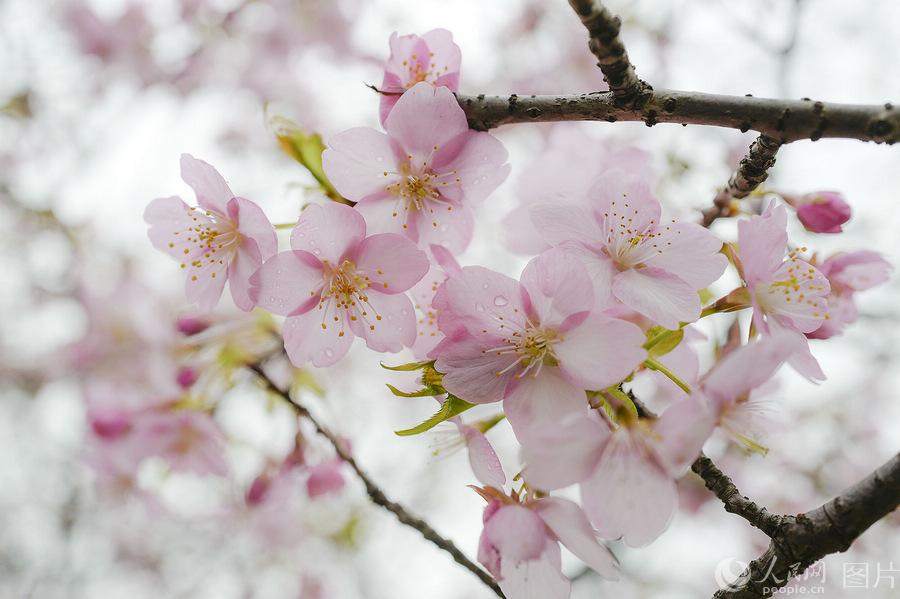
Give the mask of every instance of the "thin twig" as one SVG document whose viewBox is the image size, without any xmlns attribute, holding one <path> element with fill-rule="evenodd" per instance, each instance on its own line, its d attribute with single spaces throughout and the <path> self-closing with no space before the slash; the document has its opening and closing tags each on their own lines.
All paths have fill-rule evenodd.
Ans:
<svg viewBox="0 0 900 599">
<path fill-rule="evenodd" d="M 307 408 L 293 399 L 289 393 L 277 387 L 266 374 L 260 364 L 251 364 L 247 367 L 255 372 L 263 383 L 272 391 L 287 401 L 297 414 L 312 423 L 318 433 L 329 441 L 340 458 L 350 466 L 362 482 L 371 501 L 394 514 L 400 522 L 419 531 L 424 538 L 451 555 L 456 562 L 474 574 L 499 597 L 505 596 L 490 574 L 473 562 L 451 541 L 441 536 L 425 521 L 411 514 L 407 508 L 389 499 L 385 494 L 359 466 L 341 439 L 312 415 Z"/>
<path fill-rule="evenodd" d="M 741 161 L 739 166 L 728 182 L 725 188 L 718 192 L 711 207 L 704 211 L 701 224 L 705 227 L 709 227 L 717 218 L 728 216 L 732 213 L 732 200 L 746 197 L 768 178 L 768 171 L 774 166 L 776 159 L 776 154 L 781 145 L 778 141 L 765 135 L 760 135 L 750 147 L 747 154 Z"/>
<path fill-rule="evenodd" d="M 685 125 L 705 125 L 759 132 L 783 143 L 806 139 L 843 138 L 892 144 L 900 139 L 900 109 L 889 103 L 882 105 L 858 105 L 816 101 L 810 99 L 792 100 L 711 94 L 699 92 L 660 89 L 653 90 L 640 107 L 620 106 L 613 92 L 598 92 L 572 95 L 494 96 L 457 94 L 458 101 L 466 114 L 471 128 L 478 130 L 488 130 L 502 125 L 530 122 L 589 121 L 640 121 L 651 127 L 659 123 L 675 123 Z"/>
</svg>

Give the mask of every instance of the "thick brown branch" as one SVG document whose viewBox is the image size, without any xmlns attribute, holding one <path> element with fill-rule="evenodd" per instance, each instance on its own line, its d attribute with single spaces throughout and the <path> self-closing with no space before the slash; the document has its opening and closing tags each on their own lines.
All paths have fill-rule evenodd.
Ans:
<svg viewBox="0 0 900 599">
<path fill-rule="evenodd" d="M 490 574 L 473 562 L 449 540 L 439 534 L 425 521 L 413 515 L 403 506 L 389 499 L 385 494 L 360 467 L 347 449 L 345 443 L 329 429 L 318 421 L 305 407 L 292 399 L 289 393 L 278 388 L 265 373 L 260 365 L 251 363 L 248 367 L 256 373 L 260 379 L 270 390 L 284 399 L 294 410 L 297 414 L 312 423 L 318 433 L 329 441 L 340 458 L 348 464 L 363 483 L 371 501 L 394 514 L 400 522 L 419 531 L 424 538 L 451 555 L 456 562 L 474 574 L 499 597 L 505 596 Z"/>
<path fill-rule="evenodd" d="M 620 18 L 612 14 L 597 0 L 569 0 L 570 4 L 580 18 L 590 35 L 589 48 L 598 60 L 597 65 L 601 70 L 617 105 L 627 107 L 641 107 L 650 96 L 653 88 L 637 77 L 635 70 L 629 59 L 624 44 L 619 36 L 621 24 Z"/>
<path fill-rule="evenodd" d="M 756 599 L 768 597 L 794 577 L 825 556 L 847 550 L 858 537 L 873 524 L 897 508 L 900 503 L 900 454 L 897 454 L 867 477 L 840 495 L 818 508 L 796 516 L 784 516 L 765 553 L 751 562 L 736 583 L 715 593 L 714 599 Z"/>
<path fill-rule="evenodd" d="M 676 123 L 684 125 L 705 125 L 737 129 L 744 131 L 753 130 L 784 143 L 805 139 L 845 138 L 891 144 L 900 139 L 900 109 L 890 105 L 856 105 L 804 100 L 787 100 L 713 94 L 662 89 L 653 91 L 640 107 L 618 105 L 613 92 L 601 92 L 573 95 L 510 96 L 458 95 L 458 99 L 468 118 L 470 127 L 477 130 L 487 130 L 501 125 L 528 122 L 585 121 L 641 121 L 650 126 L 660 123 Z"/>
<path fill-rule="evenodd" d="M 742 159 L 738 168 L 729 180 L 725 188 L 716 195 L 712 207 L 703 212 L 702 225 L 708 227 L 719 217 L 729 216 L 732 211 L 731 205 L 733 199 L 740 199 L 746 197 L 768 178 L 768 171 L 775 163 L 775 156 L 781 145 L 779 141 L 763 134 L 758 137 L 750 147 L 746 156 Z"/>
</svg>

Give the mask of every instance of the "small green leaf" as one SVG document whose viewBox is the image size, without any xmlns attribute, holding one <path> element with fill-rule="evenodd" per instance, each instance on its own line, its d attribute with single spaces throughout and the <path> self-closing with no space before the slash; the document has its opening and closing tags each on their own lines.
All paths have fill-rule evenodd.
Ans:
<svg viewBox="0 0 900 599">
<path fill-rule="evenodd" d="M 326 150 L 320 134 L 312 132 L 305 132 L 289 119 L 279 116 L 273 116 L 269 120 L 281 148 L 285 153 L 304 167 L 315 179 L 324 193 L 332 200 L 342 203 L 348 203 L 330 182 L 325 174 L 322 164 L 322 153 Z"/>
<path fill-rule="evenodd" d="M 648 355 L 652 358 L 657 358 L 670 352 L 676 348 L 681 342 L 684 336 L 684 329 L 670 330 L 659 327 L 652 327 L 648 333 L 648 339 L 643 347 L 648 351 Z"/>
<path fill-rule="evenodd" d="M 382 362 L 380 364 L 382 368 L 393 371 L 413 371 L 422 369 L 434 363 L 433 359 L 432 361 L 413 362 L 394 366 L 388 365 Z"/>
<path fill-rule="evenodd" d="M 404 397 L 426 397 L 441 394 L 435 390 L 426 387 L 414 392 L 405 392 L 390 384 L 385 384 L 395 396 Z"/>
<path fill-rule="evenodd" d="M 399 436 L 410 436 L 420 434 L 427 431 L 441 423 L 475 406 L 453 395 L 449 395 L 440 408 L 435 414 L 425 421 L 414 427 L 394 432 Z"/>
</svg>

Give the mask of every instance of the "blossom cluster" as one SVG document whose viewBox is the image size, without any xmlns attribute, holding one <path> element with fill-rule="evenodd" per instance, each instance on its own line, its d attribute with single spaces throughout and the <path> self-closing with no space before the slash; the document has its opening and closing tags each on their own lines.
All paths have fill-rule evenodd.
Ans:
<svg viewBox="0 0 900 599">
<path fill-rule="evenodd" d="M 227 280 L 235 305 L 246 312 L 258 308 L 282 317 L 284 350 L 295 367 L 329 367 L 343 359 L 357 337 L 373 352 L 394 354 L 409 349 L 418 361 L 405 369 L 421 371 L 423 390 L 410 395 L 435 395 L 467 446 L 480 495 L 487 501 L 478 558 L 509 597 L 567 597 L 570 583 L 560 572 L 560 542 L 606 579 L 617 578 L 617 562 L 602 541 L 620 539 L 633 548 L 649 544 L 667 529 L 677 507 L 677 484 L 717 429 L 750 450 L 762 451 L 759 391 L 784 363 L 814 382 L 826 378 L 808 342 L 833 337 L 856 319 L 855 294 L 887 280 L 891 266 L 873 251 L 842 253 L 823 259 L 789 242 L 787 203 L 810 232 L 836 233 L 850 215 L 834 194 L 810 194 L 806 201 L 773 198 L 761 211 L 739 219 L 737 240 L 727 241 L 692 221 L 670 217 L 655 194 L 649 156 L 638 149 L 601 146 L 572 130 L 560 131 L 553 160 L 542 160 L 521 175 L 517 206 L 504 223 L 511 249 L 533 255 L 517 279 L 478 265 L 459 266 L 458 258 L 471 243 L 478 209 L 510 175 L 506 148 L 493 134 L 471 130 L 455 96 L 460 80 L 460 51 L 448 31 L 435 30 L 422 35 L 392 36 L 380 96 L 381 130 L 356 127 L 330 137 L 321 156 L 321 169 L 340 200 L 306 205 L 291 228 L 289 248 L 279 252 L 276 230 L 256 203 L 235 195 L 215 168 L 185 154 L 181 175 L 197 194 L 196 208 L 175 197 L 153 200 L 145 214 L 152 243 L 181 263 L 187 299 L 206 312 L 218 302 Z M 744 310 L 751 316 L 746 337 L 721 349 L 712 367 L 702 375 L 690 340 L 702 336 L 692 323 L 713 315 Z M 501 418 L 465 423 L 458 414 L 474 405 L 499 403 L 521 448 L 522 475 L 511 488 L 486 434 Z M 657 415 L 631 393 L 632 380 L 651 374 L 675 383 Z M 711 291 L 729 268 L 741 283 L 716 301 Z M 123 426 L 112 416 L 98 425 L 114 437 Z M 580 503 L 551 494 L 578 485 Z M 263 476 L 250 492 L 254 498 L 263 493 L 269 479 Z"/>
</svg>

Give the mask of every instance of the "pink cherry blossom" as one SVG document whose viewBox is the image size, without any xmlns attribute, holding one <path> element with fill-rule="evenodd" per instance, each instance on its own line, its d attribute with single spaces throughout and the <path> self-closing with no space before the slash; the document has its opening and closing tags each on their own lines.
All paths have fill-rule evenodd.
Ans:
<svg viewBox="0 0 900 599">
<path fill-rule="evenodd" d="M 469 130 L 465 114 L 451 91 L 445 87 L 435 88 L 427 83 L 418 83 L 400 97 L 385 124 L 386 134 L 367 128 L 354 128 L 332 137 L 323 155 L 323 166 L 329 179 L 343 196 L 356 202 L 372 232 L 402 233 L 423 247 L 433 244 L 443 245 L 456 255 L 471 242 L 474 224 L 472 209 L 498 187 L 508 176 L 507 152 L 501 143 L 489 134 Z"/>
<path fill-rule="evenodd" d="M 869 250 L 835 254 L 817 266 L 819 270 L 828 280 L 831 290 L 827 299 L 830 318 L 823 321 L 820 327 L 806 334 L 808 338 L 825 339 L 840 334 L 845 326 L 856 321 L 858 314 L 854 299 L 855 293 L 882 284 L 888 280 L 892 266 L 879 254 Z"/>
<path fill-rule="evenodd" d="M 530 255 L 538 254 L 550 247 L 535 226 L 531 218 L 530 206 L 542 203 L 566 204 L 573 203 L 580 205 L 588 203 L 588 193 L 597 177 L 611 170 L 620 170 L 646 181 L 654 181 L 655 175 L 651 163 L 651 156 L 646 152 L 633 146 L 615 146 L 606 140 L 601 140 L 587 135 L 580 124 L 562 123 L 553 125 L 544 150 L 523 170 L 516 181 L 514 197 L 520 204 L 508 214 L 504 221 L 506 244 L 512 252 Z"/>
<path fill-rule="evenodd" d="M 324 205 L 311 205 L 303 211 L 291 235 L 291 251 L 281 252 L 266 261 L 251 277 L 251 293 L 256 304 L 276 314 L 287 316 L 283 329 L 285 348 L 292 362 L 299 367 L 311 361 L 316 366 L 330 366 L 346 355 L 355 336 L 363 338 L 370 349 L 382 352 L 396 352 L 413 344 L 416 336 L 415 315 L 411 301 L 404 293 L 423 277 L 429 266 L 427 255 L 406 238 L 395 234 L 367 235 L 366 221 L 358 211 L 340 204 L 329 203 Z"/>
<path fill-rule="evenodd" d="M 727 354 L 694 386 L 694 393 L 707 399 L 720 428 L 739 443 L 750 449 L 761 449 L 759 441 L 772 425 L 773 405 L 754 391 L 767 385 L 780 367 L 796 353 L 804 351 L 805 347 L 800 336 L 784 331 L 780 331 L 773 335 L 753 340 Z"/>
<path fill-rule="evenodd" d="M 186 294 L 189 302 L 196 303 L 202 311 L 210 311 L 219 300 L 226 281 L 230 280 L 231 295 L 236 305 L 243 310 L 251 310 L 254 305 L 250 297 L 248 279 L 263 261 L 271 257 L 277 251 L 277 240 L 274 228 L 260 208 L 254 202 L 234 196 L 224 179 L 211 165 L 184 153 L 181 158 L 181 172 L 183 180 L 194 189 L 200 207 L 192 207 L 176 196 L 157 199 L 150 203 L 144 214 L 144 220 L 151 226 L 147 234 L 156 248 L 179 260 L 186 275 Z"/>
<path fill-rule="evenodd" d="M 808 231 L 819 233 L 842 233 L 842 225 L 851 218 L 851 208 L 840 193 L 836 192 L 824 191 L 804 195 L 798 198 L 785 197 L 795 208 L 799 220 Z"/>
<path fill-rule="evenodd" d="M 178 410 L 176 411 L 157 411 L 144 413 L 134 421 L 133 441 L 145 448 L 146 454 L 160 457 L 175 471 L 199 474 L 211 474 L 223 476 L 227 474 L 228 467 L 224 457 L 225 441 L 223 434 L 209 415 L 193 410 Z"/>
<path fill-rule="evenodd" d="M 763 214 L 738 223 L 739 256 L 744 280 L 750 293 L 753 310 L 753 325 L 763 334 L 772 334 L 781 330 L 792 331 L 797 336 L 816 331 L 829 316 L 827 298 L 831 289 L 828 280 L 819 270 L 800 258 L 797 249 L 787 253 L 786 208 L 771 202 Z M 803 338 L 805 348 L 795 353 L 789 362 L 801 374 L 812 380 L 824 380 L 825 376 Z"/>
<path fill-rule="evenodd" d="M 410 294 L 413 298 L 418 317 L 417 337 L 412 349 L 414 356 L 418 359 L 424 359 L 428 354 L 444 337 L 438 326 L 439 309 L 434 303 L 436 292 L 448 277 L 458 274 L 462 269 L 447 249 L 442 246 L 433 245 L 429 247 L 435 260 L 423 279 L 411 289 Z"/>
<path fill-rule="evenodd" d="M 707 230 L 693 223 L 661 223 L 661 206 L 644 182 L 620 171 L 613 171 L 597 179 L 589 193 L 591 205 L 548 203 L 536 204 L 529 209 L 535 225 L 549 244 L 562 247 L 581 260 L 590 273 L 598 303 L 605 307 L 617 301 L 669 329 L 677 329 L 681 322 L 693 322 L 699 318 L 701 307 L 698 291 L 718 279 L 727 265 L 727 259 L 719 253 L 722 243 Z"/>
<path fill-rule="evenodd" d="M 381 90 L 386 93 L 381 95 L 380 106 L 380 118 L 383 125 L 399 97 L 404 91 L 421 82 L 425 82 L 437 87 L 443 86 L 454 92 L 458 91 L 460 77 L 461 49 L 453 42 L 452 33 L 444 29 L 434 29 L 420 36 L 414 34 L 398 36 L 396 32 L 390 36 L 390 56 L 385 66 Z"/>
<path fill-rule="evenodd" d="M 306 481 L 306 486 L 307 494 L 310 499 L 314 499 L 343 489 L 345 482 L 344 478 L 341 472 L 341 466 L 343 462 L 339 459 L 336 459 L 312 466 L 309 470 L 309 475 Z"/>
<path fill-rule="evenodd" d="M 435 449 L 435 455 L 451 451 L 464 446 L 467 451 L 469 463 L 475 478 L 483 485 L 490 487 L 502 488 L 506 481 L 506 477 L 499 459 L 492 445 L 485 434 L 488 426 L 497 423 L 489 420 L 466 423 L 459 415 L 448 419 L 456 428 L 456 432 L 440 431 L 436 433 L 442 435 L 451 437 L 449 441 L 443 442 Z M 439 403 L 446 401 L 446 396 L 437 398 Z"/>
<path fill-rule="evenodd" d="M 557 419 L 570 412 L 587 410 L 584 389 L 603 389 L 627 377 L 645 358 L 644 335 L 636 325 L 593 313 L 593 289 L 585 268 L 559 250 L 550 250 L 528 263 L 519 282 L 483 267 L 464 267 L 459 275 L 449 278 L 441 290 L 439 326 L 448 336 L 429 354 L 436 359 L 435 368 L 444 374 L 443 385 L 450 392 L 472 403 L 487 403 L 503 399 L 505 412 L 520 439 L 530 427 Z"/>
<path fill-rule="evenodd" d="M 691 395 L 678 401 L 664 411 L 658 420 L 650 421 L 640 420 L 624 408 L 618 410 L 618 421 L 615 425 L 595 412 L 570 415 L 555 426 L 536 430 L 522 449 L 527 464 L 523 475 L 534 488 L 550 490 L 580 483 L 582 507 L 603 539 L 622 538 L 627 545 L 635 547 L 649 544 L 668 527 L 677 505 L 676 479 L 684 475 L 716 425 L 704 398 Z"/>
<path fill-rule="evenodd" d="M 478 490 L 489 502 L 483 514 L 484 527 L 479 542 L 478 559 L 498 582 L 505 595 L 510 599 L 564 599 L 569 597 L 570 581 L 562 574 L 559 543 L 563 545 L 605 579 L 618 580 L 618 566 L 615 558 L 606 547 L 598 542 L 595 533 L 580 507 L 570 500 L 554 497 L 520 502 L 517 497 L 504 495 L 495 488 Z"/>
</svg>

